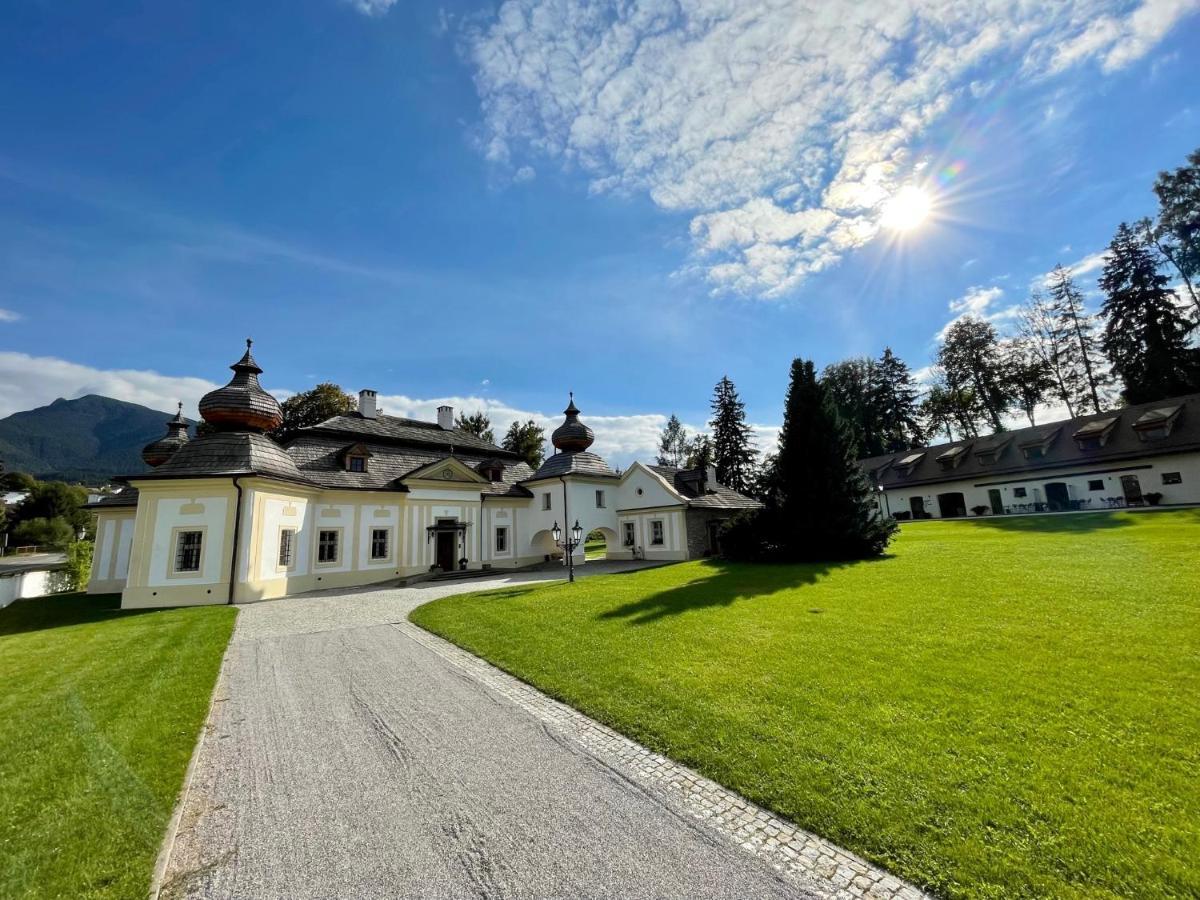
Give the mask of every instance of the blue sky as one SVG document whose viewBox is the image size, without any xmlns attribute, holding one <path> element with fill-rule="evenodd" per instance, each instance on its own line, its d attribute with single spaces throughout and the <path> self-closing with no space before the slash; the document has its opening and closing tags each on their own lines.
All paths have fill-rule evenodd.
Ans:
<svg viewBox="0 0 1200 900">
<path fill-rule="evenodd" d="M 489 408 L 500 425 L 519 413 L 556 418 L 570 387 L 615 462 L 646 456 L 665 413 L 702 425 L 713 383 L 728 373 L 768 441 L 794 355 L 826 362 L 891 346 L 916 369 L 928 365 L 935 335 L 961 309 L 995 316 L 999 325 L 1040 274 L 1063 261 L 1093 288 L 1098 257 L 1119 221 L 1150 213 L 1152 178 L 1200 144 L 1200 24 L 1196 0 L 1075 1 L 1031 13 L 1014 0 L 930 2 L 918 14 L 898 4 L 798 3 L 760 11 L 745 3 L 622 3 L 621 12 L 568 0 L 476 5 L 301 0 L 248 4 L 119 3 L 70 6 L 16 0 L 0 39 L 0 415 L 91 390 L 170 409 L 176 396 L 191 405 L 253 335 L 268 388 L 292 392 L 322 379 L 381 391 L 386 412 L 427 415 L 440 399 Z M 934 200 L 932 219 L 903 235 L 877 226 L 889 196 L 918 183 Z"/>
</svg>

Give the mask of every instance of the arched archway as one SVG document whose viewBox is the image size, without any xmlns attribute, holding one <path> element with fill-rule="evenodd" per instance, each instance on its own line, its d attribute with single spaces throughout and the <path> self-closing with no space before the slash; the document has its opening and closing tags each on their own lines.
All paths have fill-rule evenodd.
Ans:
<svg viewBox="0 0 1200 900">
<path fill-rule="evenodd" d="M 605 560 L 611 557 L 619 548 L 617 533 L 609 527 L 599 526 L 588 532 L 585 538 L 585 559 L 589 561 Z"/>
<path fill-rule="evenodd" d="M 561 557 L 562 553 L 562 549 L 555 545 L 552 533 L 549 529 L 544 529 L 535 532 L 530 541 L 531 551 L 534 555 L 539 556 Z"/>
</svg>

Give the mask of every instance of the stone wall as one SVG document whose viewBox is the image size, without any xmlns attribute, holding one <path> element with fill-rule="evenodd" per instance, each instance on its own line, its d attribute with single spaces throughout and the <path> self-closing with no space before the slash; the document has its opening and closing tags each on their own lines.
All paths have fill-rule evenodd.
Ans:
<svg viewBox="0 0 1200 900">
<path fill-rule="evenodd" d="M 692 559 L 699 559 L 712 554 L 715 548 L 710 548 L 708 534 L 708 522 L 723 522 L 736 514 L 737 510 L 722 510 L 689 508 L 686 515 L 687 558 Z"/>
</svg>

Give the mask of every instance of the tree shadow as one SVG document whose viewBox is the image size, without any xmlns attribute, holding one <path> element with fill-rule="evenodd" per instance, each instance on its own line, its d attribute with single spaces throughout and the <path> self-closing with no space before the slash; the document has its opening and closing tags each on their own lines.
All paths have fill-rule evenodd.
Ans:
<svg viewBox="0 0 1200 900">
<path fill-rule="evenodd" d="M 129 617 L 160 611 L 152 609 L 120 610 L 120 594 L 98 594 L 70 593 L 16 601 L 0 611 L 0 637 Z"/>
<path fill-rule="evenodd" d="M 708 570 L 704 576 L 677 587 L 635 600 L 599 614 L 599 620 L 626 619 L 632 625 L 649 624 L 670 616 L 710 608 L 727 607 L 739 601 L 757 599 L 767 595 L 813 584 L 836 570 L 886 561 L 890 554 L 875 559 L 784 564 L 768 563 L 733 563 L 711 560 L 702 565 Z"/>
<path fill-rule="evenodd" d="M 1071 513 L 1053 513 L 1042 515 L 1002 516 L 985 516 L 959 520 L 979 526 L 1008 531 L 1027 533 L 1084 533 L 1129 527 L 1135 523 L 1138 516 L 1158 514 L 1158 510 L 1145 510 L 1133 511 L 1121 509 Z M 1200 510 L 1194 509 L 1175 510 L 1176 514 L 1186 513 L 1188 518 L 1200 524 Z"/>
</svg>

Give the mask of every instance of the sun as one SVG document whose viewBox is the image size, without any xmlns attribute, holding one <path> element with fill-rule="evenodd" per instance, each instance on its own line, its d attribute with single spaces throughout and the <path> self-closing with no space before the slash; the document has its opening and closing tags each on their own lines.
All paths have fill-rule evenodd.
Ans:
<svg viewBox="0 0 1200 900">
<path fill-rule="evenodd" d="M 884 227 L 894 231 L 907 232 L 919 227 L 928 217 L 933 207 L 932 197 L 926 190 L 914 185 L 906 185 L 893 194 L 884 204 L 880 224 Z"/>
</svg>

